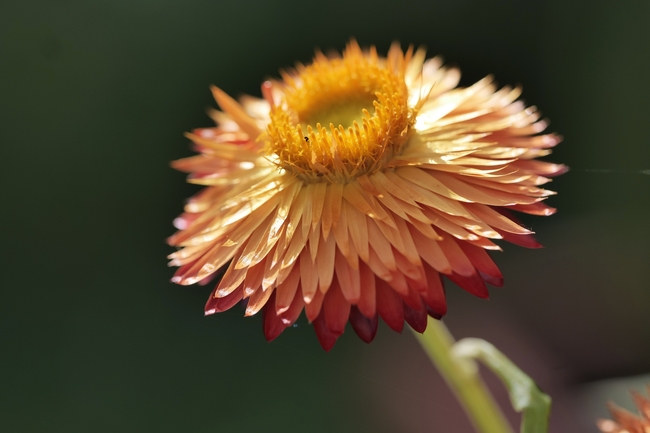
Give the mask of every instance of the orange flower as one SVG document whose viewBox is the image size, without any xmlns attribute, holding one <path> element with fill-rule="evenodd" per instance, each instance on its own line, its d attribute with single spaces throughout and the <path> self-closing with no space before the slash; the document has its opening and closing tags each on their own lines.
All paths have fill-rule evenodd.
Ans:
<svg viewBox="0 0 650 433">
<path fill-rule="evenodd" d="M 405 320 L 417 331 L 424 332 L 427 314 L 439 318 L 447 312 L 442 275 L 478 297 L 488 298 L 487 284 L 502 286 L 502 275 L 485 250 L 500 250 L 490 239 L 502 239 L 530 248 L 540 247 L 528 230 L 515 222 L 509 210 L 548 216 L 556 211 L 541 202 L 553 192 L 540 188 L 549 178 L 567 171 L 565 166 L 535 160 L 561 141 L 555 134 L 537 135 L 547 127 L 537 111 L 516 100 L 522 89 L 506 87 L 498 90 L 490 76 L 467 88 L 457 88 L 459 71 L 443 67 L 440 58 L 426 60 L 424 49 L 403 51 L 395 43 L 384 59 L 372 47 L 365 52 L 352 40 L 341 57 L 316 54 L 312 64 L 282 73 L 283 81 L 267 81 L 262 85 L 263 100 L 246 96 L 239 103 L 214 86 L 211 91 L 222 110 L 211 113 L 218 127 L 199 129 L 188 135 L 200 154 L 173 162 L 174 168 L 190 173 L 189 182 L 207 187 L 190 200 L 175 224 L 179 230 L 168 242 L 182 248 L 169 256 L 171 265 L 179 267 L 172 281 L 184 285 L 207 281 L 221 269 L 226 270 L 206 306 L 206 314 L 224 311 L 247 298 L 247 317 L 264 309 L 264 334 L 272 341 L 305 310 L 322 346 L 329 351 L 349 321 L 361 339 L 369 343 L 376 335 L 378 316 L 399 333 Z"/>
<path fill-rule="evenodd" d="M 598 420 L 598 428 L 605 433 L 650 433 L 650 400 L 645 397 L 641 394 L 637 392 L 632 392 L 632 396 L 637 407 L 641 415 L 637 416 L 619 407 L 612 403 L 608 403 L 609 410 L 614 420 Z"/>
</svg>

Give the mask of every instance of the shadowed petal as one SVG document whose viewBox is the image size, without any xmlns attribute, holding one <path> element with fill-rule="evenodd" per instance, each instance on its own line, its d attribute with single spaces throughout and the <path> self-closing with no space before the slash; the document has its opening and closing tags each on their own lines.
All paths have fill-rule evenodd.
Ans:
<svg viewBox="0 0 650 433">
<path fill-rule="evenodd" d="M 371 319 L 362 314 L 356 306 L 352 306 L 350 313 L 349 321 L 355 332 L 364 342 L 369 343 L 374 339 L 378 328 L 378 319 L 376 314 Z"/>
</svg>

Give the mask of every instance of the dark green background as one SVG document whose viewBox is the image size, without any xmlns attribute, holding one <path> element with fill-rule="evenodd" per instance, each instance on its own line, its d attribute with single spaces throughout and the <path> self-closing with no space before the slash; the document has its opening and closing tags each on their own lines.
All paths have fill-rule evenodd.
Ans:
<svg viewBox="0 0 650 433">
<path fill-rule="evenodd" d="M 505 289 L 493 289 L 489 303 L 450 288 L 448 324 L 455 335 L 488 337 L 556 397 L 552 425 L 555 431 L 594 432 L 592 420 L 582 408 L 580 391 L 591 380 L 650 372 L 650 217 L 650 176 L 640 172 L 650 168 L 648 129 L 650 90 L 650 2 L 502 1 L 249 2 L 188 0 L 50 1 L 1 2 L 0 9 L 0 126 L 2 169 L 0 332 L 0 432 L 471 432 L 460 410 L 408 331 L 400 336 L 382 326 L 376 341 L 368 347 L 348 331 L 330 354 L 324 354 L 305 319 L 270 345 L 262 337 L 260 317 L 244 319 L 239 309 L 204 319 L 202 309 L 210 287 L 180 287 L 170 284 L 164 239 L 174 231 L 170 221 L 180 212 L 184 198 L 197 190 L 184 184 L 184 176 L 169 169 L 170 160 L 191 154 L 182 132 L 210 124 L 204 109 L 213 105 L 208 87 L 212 82 L 232 94 L 258 94 L 262 79 L 297 61 L 308 61 L 315 47 L 341 49 L 351 36 L 385 52 L 392 40 L 423 45 L 461 67 L 465 86 L 492 72 L 501 84 L 524 83 L 524 100 L 539 106 L 565 140 L 550 159 L 570 165 L 573 169 L 550 186 L 561 193 L 549 202 L 561 210 L 555 217 L 527 219 L 546 249 L 529 251 L 510 245 L 496 259 L 507 277 Z"/>
</svg>

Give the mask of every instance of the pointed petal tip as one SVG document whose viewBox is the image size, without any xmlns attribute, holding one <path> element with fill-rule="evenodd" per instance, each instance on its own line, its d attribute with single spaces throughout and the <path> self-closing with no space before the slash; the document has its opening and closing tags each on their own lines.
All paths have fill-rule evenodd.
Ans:
<svg viewBox="0 0 650 433">
<path fill-rule="evenodd" d="M 503 276 L 494 276 L 488 275 L 480 271 L 478 271 L 480 276 L 484 281 L 486 283 L 492 285 L 490 286 L 499 287 L 503 287 L 504 281 L 504 280 Z"/>
<path fill-rule="evenodd" d="M 265 320 L 263 327 L 263 333 L 265 338 L 269 343 L 273 341 L 282 334 L 282 333 L 286 328 L 283 326 L 278 326 L 279 324 L 274 320 Z"/>
<path fill-rule="evenodd" d="M 293 323 L 293 322 L 285 318 L 280 317 L 276 312 L 274 307 L 276 300 L 276 293 L 274 292 L 271 296 L 266 306 L 262 309 L 263 321 L 263 332 L 266 340 L 270 342 L 276 339 L 287 327 Z"/>
<path fill-rule="evenodd" d="M 376 335 L 378 327 L 378 318 L 376 314 L 372 319 L 364 316 L 356 306 L 352 306 L 350 313 L 349 321 L 355 332 L 361 340 L 368 344 L 372 342 Z"/>
<path fill-rule="evenodd" d="M 325 319 L 324 314 L 319 314 L 319 316 L 311 323 L 316 333 L 318 341 L 323 349 L 328 352 L 333 348 L 338 338 L 341 334 L 336 334 L 331 331 L 327 326 Z"/>
<path fill-rule="evenodd" d="M 204 312 L 204 316 L 209 316 L 215 314 L 217 312 L 215 308 L 209 308 L 211 309 L 206 309 Z"/>
<path fill-rule="evenodd" d="M 209 87 L 211 92 L 215 95 L 219 95 L 220 96 L 225 95 L 225 92 L 222 90 L 217 86 L 213 84 L 212 83 Z M 216 96 L 215 97 L 216 100 Z"/>
<path fill-rule="evenodd" d="M 446 275 L 451 281 L 464 290 L 471 294 L 480 298 L 487 299 L 489 298 L 489 293 L 484 281 L 478 273 L 476 273 L 469 277 L 465 277 L 454 273 L 451 275 Z"/>
<path fill-rule="evenodd" d="M 553 177 L 561 175 L 566 173 L 569 171 L 569 167 L 567 165 L 561 164 L 555 164 L 555 171 L 552 173 L 546 174 L 546 176 Z"/>
<path fill-rule="evenodd" d="M 403 302 L 404 314 L 404 318 L 409 325 L 418 333 L 422 333 L 426 330 L 427 326 L 427 312 L 425 308 L 418 310 L 412 308 L 405 302 Z"/>
</svg>

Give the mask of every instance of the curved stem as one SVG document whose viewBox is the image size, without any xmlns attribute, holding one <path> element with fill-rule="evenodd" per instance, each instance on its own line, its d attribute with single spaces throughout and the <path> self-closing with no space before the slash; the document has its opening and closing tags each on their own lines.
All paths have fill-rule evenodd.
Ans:
<svg viewBox="0 0 650 433">
<path fill-rule="evenodd" d="M 431 360 L 441 373 L 454 392 L 477 431 L 481 433 L 512 433 L 513 431 L 511 427 L 484 384 L 473 361 L 454 357 L 452 350 L 455 341 L 445 326 L 441 321 L 429 317 L 426 331 L 422 334 L 414 332 L 418 340 Z"/>
</svg>

